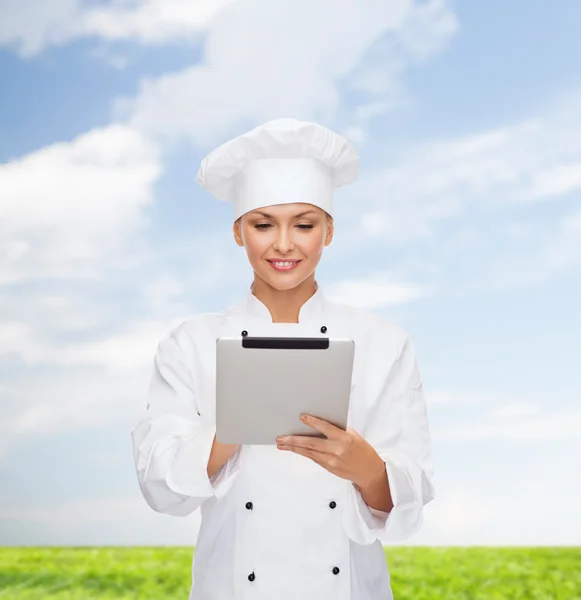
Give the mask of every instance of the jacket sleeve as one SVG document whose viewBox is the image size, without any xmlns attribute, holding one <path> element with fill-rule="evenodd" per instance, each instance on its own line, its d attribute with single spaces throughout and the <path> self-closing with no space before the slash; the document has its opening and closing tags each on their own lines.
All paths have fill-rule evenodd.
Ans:
<svg viewBox="0 0 581 600">
<path fill-rule="evenodd" d="M 418 532 L 423 522 L 423 506 L 434 499 L 432 447 L 423 388 L 412 340 L 406 335 L 401 350 L 391 369 L 382 379 L 378 397 L 369 414 L 363 437 L 373 446 L 384 462 L 393 503 L 392 510 L 388 513 L 372 509 L 366 504 L 356 486 L 351 481 L 348 490 L 348 509 L 344 514 L 344 522 L 349 538 L 361 544 L 369 544 L 378 539 L 383 542 L 406 539 Z"/>
<path fill-rule="evenodd" d="M 197 408 L 193 377 L 194 373 L 193 359 L 188 361 L 173 332 L 159 343 L 154 359 L 153 372 L 149 386 L 147 407 L 137 424 L 131 432 L 134 460 L 141 491 L 148 505 L 155 511 L 175 516 L 187 516 L 210 497 L 223 495 L 239 469 L 239 448 L 219 471 L 209 478 L 207 472 L 207 466 L 216 430 L 214 425 L 201 416 Z"/>
</svg>

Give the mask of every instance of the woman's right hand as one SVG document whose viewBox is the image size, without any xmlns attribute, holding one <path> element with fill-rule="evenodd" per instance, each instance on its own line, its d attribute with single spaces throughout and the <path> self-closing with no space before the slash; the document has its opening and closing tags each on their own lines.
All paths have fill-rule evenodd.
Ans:
<svg viewBox="0 0 581 600">
<path fill-rule="evenodd" d="M 217 441 L 215 435 L 212 448 L 208 462 L 207 471 L 209 477 L 211 478 L 227 461 L 237 450 L 241 446 L 236 444 L 223 444 Z"/>
</svg>

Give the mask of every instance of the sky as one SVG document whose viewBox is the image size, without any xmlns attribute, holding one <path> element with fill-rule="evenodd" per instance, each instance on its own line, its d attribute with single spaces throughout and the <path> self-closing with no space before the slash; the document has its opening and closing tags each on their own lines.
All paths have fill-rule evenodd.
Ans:
<svg viewBox="0 0 581 600">
<path fill-rule="evenodd" d="M 184 319 L 199 313 L 221 311 L 245 295 L 253 273 L 231 233 L 231 205 L 219 202 L 194 182 L 201 159 L 214 147 L 272 118 L 291 117 L 319 122 L 346 136 L 361 154 L 360 180 L 335 192 L 335 235 L 315 273 L 327 297 L 377 312 L 406 329 L 415 343 L 433 439 L 436 499 L 424 508 L 424 528 L 403 545 L 581 545 L 581 383 L 579 378 L 581 318 L 581 48 L 579 2 L 405 0 L 36 0 L 0 0 L 0 545 L 196 545 L 200 514 L 179 518 L 153 512 L 139 493 L 129 434 L 144 410 L 154 354 L 159 340 Z"/>
</svg>

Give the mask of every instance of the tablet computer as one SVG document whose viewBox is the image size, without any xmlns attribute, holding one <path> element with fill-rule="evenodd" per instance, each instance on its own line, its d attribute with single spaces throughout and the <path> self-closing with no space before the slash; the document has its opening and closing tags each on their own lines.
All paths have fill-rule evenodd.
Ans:
<svg viewBox="0 0 581 600">
<path fill-rule="evenodd" d="M 323 434 L 301 422 L 300 413 L 306 413 L 321 418 L 345 430 L 347 424 L 354 356 L 354 341 L 346 338 L 306 337 L 251 337 L 247 336 L 217 338 L 216 373 L 216 441 L 226 444 L 276 444 L 277 435 L 307 435 L 324 438 Z"/>
</svg>

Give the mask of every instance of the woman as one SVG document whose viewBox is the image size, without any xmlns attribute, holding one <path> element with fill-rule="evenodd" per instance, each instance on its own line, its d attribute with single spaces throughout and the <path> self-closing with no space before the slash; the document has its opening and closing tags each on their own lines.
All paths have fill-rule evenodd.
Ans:
<svg viewBox="0 0 581 600">
<path fill-rule="evenodd" d="M 193 576 L 190 600 L 376 600 L 393 598 L 382 542 L 408 538 L 421 528 L 423 506 L 434 498 L 431 444 L 423 391 L 412 341 L 403 328 L 373 313 L 327 300 L 314 275 L 317 264 L 333 236 L 333 189 L 357 179 L 358 155 L 344 138 L 319 125 L 287 118 L 267 123 L 219 147 L 204 159 L 196 180 L 218 198 L 234 202 L 234 238 L 245 249 L 255 278 L 245 297 L 224 312 L 199 315 L 186 320 L 159 342 L 146 412 L 132 432 L 134 455 L 140 488 L 149 506 L 158 512 L 185 517 L 201 506 L 202 520 L 192 568 Z M 215 342 L 218 337 L 238 334 L 245 328 L 253 335 L 325 336 L 348 337 L 355 341 L 355 356 L 347 431 L 310 415 L 305 422 L 326 437 L 290 436 L 270 446 L 219 444 L 215 438 Z"/>
</svg>

